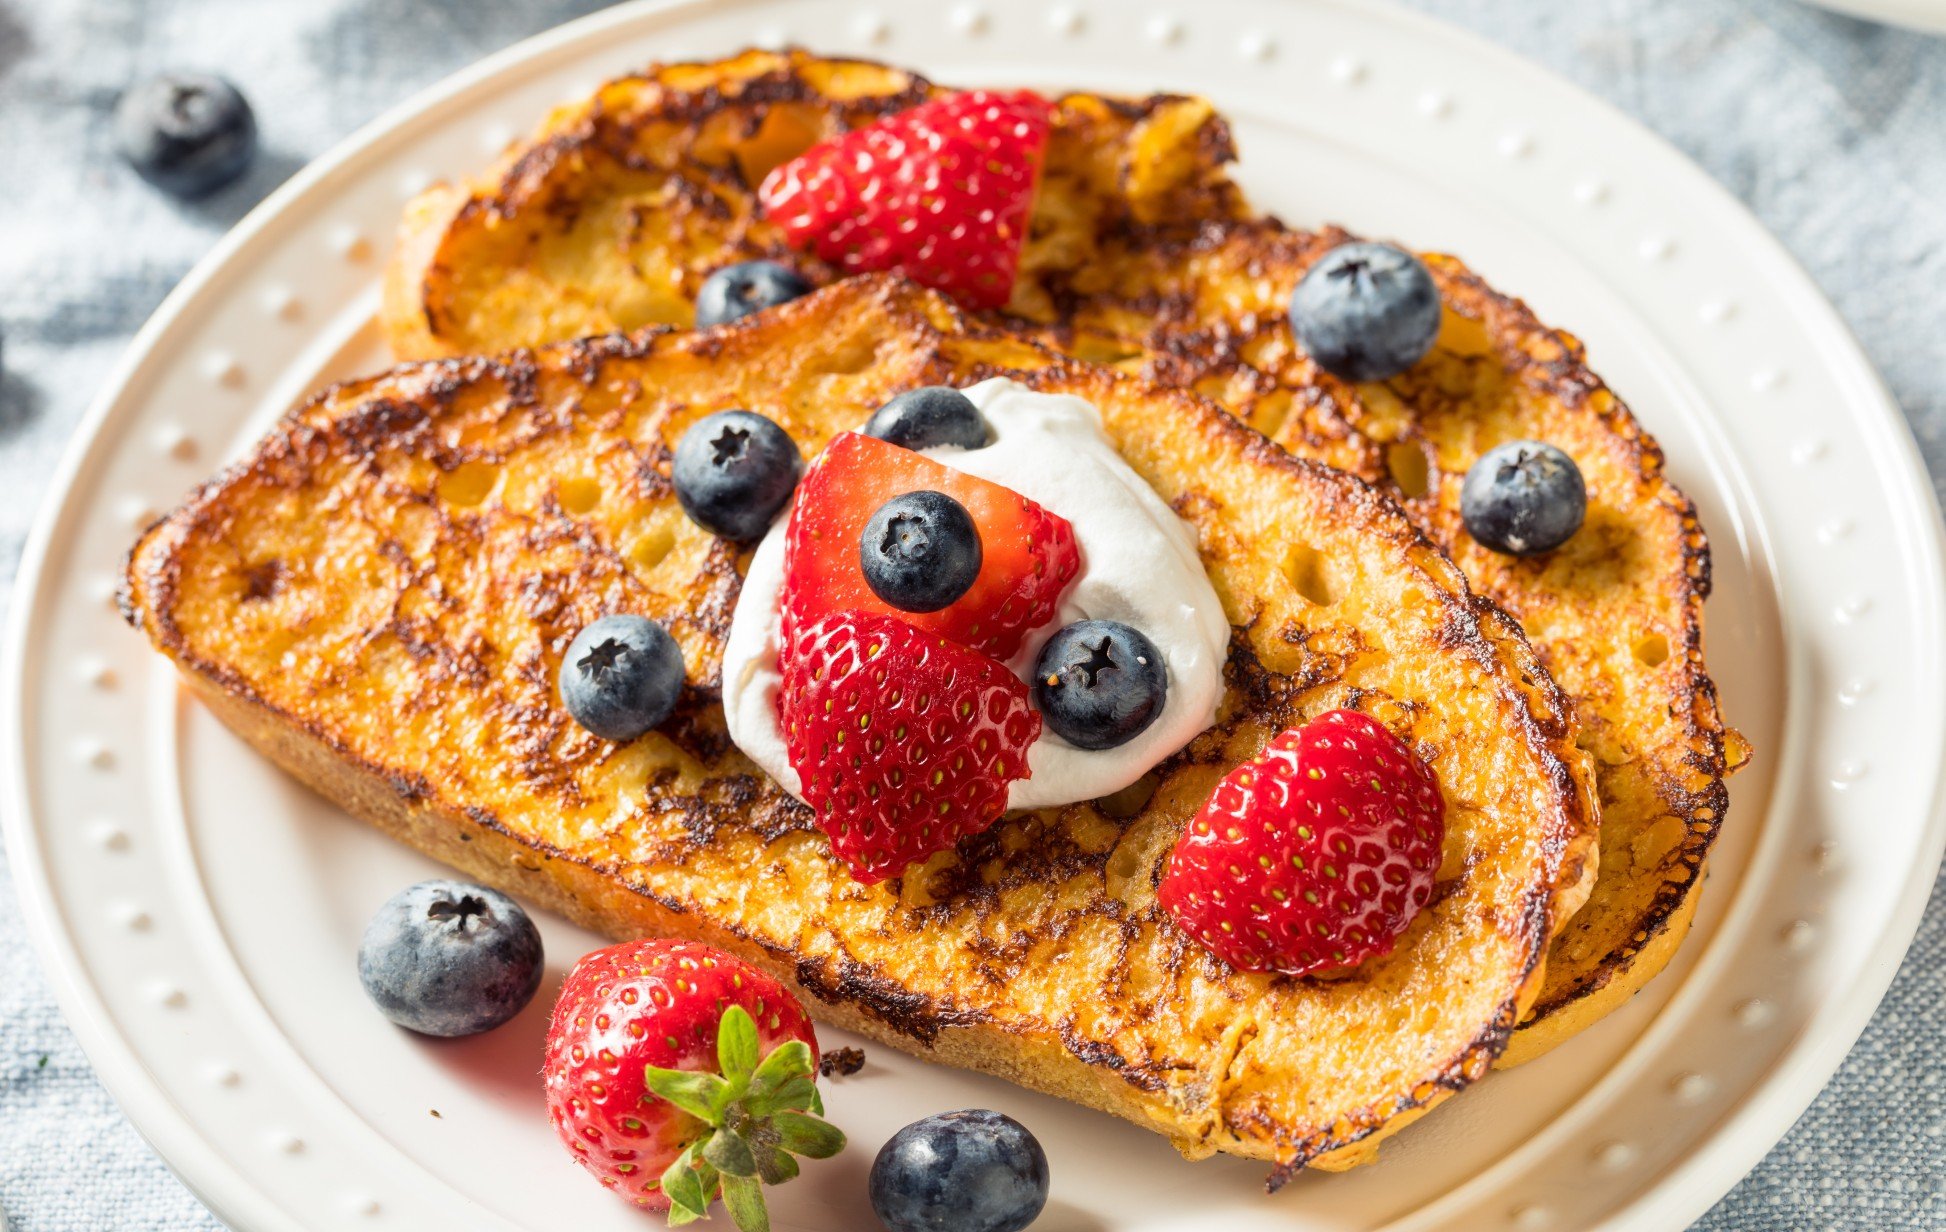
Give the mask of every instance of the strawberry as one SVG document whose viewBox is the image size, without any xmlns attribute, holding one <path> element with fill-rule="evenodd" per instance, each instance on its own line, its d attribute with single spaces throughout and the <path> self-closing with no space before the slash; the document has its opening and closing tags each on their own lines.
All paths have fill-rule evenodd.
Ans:
<svg viewBox="0 0 1946 1232">
<path fill-rule="evenodd" d="M 1388 952 L 1430 897 L 1443 850 L 1444 802 L 1431 768 L 1385 727 L 1357 711 L 1335 710 L 1277 736 L 1258 757 L 1227 774 L 1177 843 L 1159 887 L 1159 899 L 1178 925 L 1235 968 L 1298 976 L 1357 964 Z"/>
<path fill-rule="evenodd" d="M 1080 569 L 1080 554 L 1071 523 L 1014 491 L 953 469 L 917 453 L 862 434 L 847 433 L 835 438 L 801 481 L 789 523 L 782 604 L 784 644 L 789 645 L 796 628 L 836 609 L 892 614 L 912 625 L 1004 660 L 1017 653 L 1025 633 L 1053 619 L 1059 597 Z M 954 498 L 970 512 L 981 538 L 981 567 L 972 585 L 960 599 L 934 613 L 901 612 L 881 601 L 866 582 L 860 563 L 860 538 L 873 513 L 890 498 L 919 490 L 933 490 Z"/>
<path fill-rule="evenodd" d="M 579 1162 L 604 1184 L 644 1207 L 669 1210 L 672 1227 L 701 1218 L 718 1195 L 742 1232 L 768 1228 L 760 1185 L 781 1183 L 799 1172 L 795 1155 L 824 1159 L 843 1149 L 844 1136 L 825 1122 L 813 1075 L 818 1054 L 815 1033 L 800 1004 L 778 981 L 735 957 L 695 942 L 653 939 L 607 947 L 581 958 L 566 981 L 550 1021 L 543 1074 L 550 1119 Z"/>
<path fill-rule="evenodd" d="M 1052 107 L 1034 93 L 975 90 L 928 102 L 815 146 L 771 171 L 759 187 L 759 200 L 789 241 L 849 273 L 898 270 L 975 308 L 998 309 L 1008 302 L 1028 229 L 1033 193 L 1050 133 Z"/>
<path fill-rule="evenodd" d="M 998 661 L 895 618 L 865 611 L 834 612 L 801 629 L 783 659 L 779 708 L 789 759 L 802 778 L 801 793 L 857 881 L 875 883 L 988 828 L 1005 810 L 1008 783 L 1029 776 L 1026 754 L 1042 727 L 1025 685 Z"/>
</svg>

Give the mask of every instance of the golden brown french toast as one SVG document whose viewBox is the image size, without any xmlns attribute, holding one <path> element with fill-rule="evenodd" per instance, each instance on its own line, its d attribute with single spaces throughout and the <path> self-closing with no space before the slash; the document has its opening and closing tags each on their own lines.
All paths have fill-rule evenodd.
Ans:
<svg viewBox="0 0 1946 1232">
<path fill-rule="evenodd" d="M 890 278 L 846 281 L 773 312 L 705 333 L 640 332 L 485 358 L 422 363 L 325 391 L 143 537 L 127 563 L 124 609 L 218 715 L 266 754 L 345 808 L 463 871 L 612 935 L 682 934 L 731 950 L 790 982 L 819 1016 L 897 1047 L 1067 1097 L 1165 1133 L 1192 1157 L 1218 1151 L 1331 1168 L 1362 1162 L 1379 1139 L 1485 1073 L 1538 993 L 1548 941 L 1584 899 L 1594 866 L 1593 766 L 1575 743 L 1573 715 L 1520 634 L 1389 501 L 1355 478 L 1280 452 L 1211 403 L 966 323 L 947 300 Z M 746 559 L 684 518 L 668 478 L 672 446 L 690 422 L 728 406 L 760 409 L 812 453 L 902 389 L 998 376 L 1091 400 L 1129 464 L 1190 523 L 1234 634 L 1219 722 L 1131 791 L 1097 802 L 1016 815 L 893 882 L 853 882 L 804 808 L 765 777 L 725 738 L 719 660 Z M 1217 780 L 1281 729 L 1339 705 L 1364 710 L 1400 733 L 1436 770 L 1447 802 L 1447 837 L 1436 894 L 1391 954 L 1333 980 L 1238 974 L 1171 926 L 1155 902 L 1160 861 Z M 665 621 L 685 653 L 688 684 L 670 723 L 624 746 L 597 739 L 572 721 L 554 695 L 560 655 L 582 625 L 617 610 Z"/>
<path fill-rule="evenodd" d="M 1581 343 L 1490 288 L 1453 257 L 1427 256 L 1446 305 L 1434 352 L 1396 380 L 1351 386 L 1317 370 L 1291 339 L 1286 303 L 1301 274 L 1347 234 L 1299 231 L 1253 213 L 1224 171 L 1235 152 L 1226 124 L 1204 100 L 1171 96 L 1127 100 L 1075 93 L 1059 98 L 1030 234 L 1006 317 L 1067 352 L 1203 392 L 1295 454 L 1347 469 L 1391 494 L 1480 590 L 1516 617 L 1579 713 L 1583 745 L 1597 762 L 1603 814 L 1601 875 L 1589 904 L 1555 946 L 1545 990 L 1506 1059 L 1533 1057 L 1608 1013 L 1665 966 L 1689 925 L 1707 853 L 1726 811 L 1725 773 L 1746 751 L 1722 723 L 1702 652 L 1702 605 L 1710 584 L 1708 546 L 1693 505 L 1665 476 L 1660 448 L 1586 364 Z M 752 51 L 716 64 L 669 66 L 610 83 L 584 104 L 563 109 L 476 182 L 433 190 L 411 208 L 388 280 L 387 325 L 395 349 L 407 358 L 463 353 L 659 323 L 688 324 L 700 280 L 722 265 L 758 256 L 787 260 L 818 282 L 831 275 L 813 259 L 792 255 L 759 208 L 753 187 L 767 170 L 819 139 L 937 93 L 920 76 L 881 65 Z M 1541 559 L 1506 558 L 1475 545 L 1458 517 L 1459 488 L 1469 466 L 1491 446 L 1519 437 L 1550 441 L 1576 458 L 1592 494 L 1586 526 L 1567 546 Z"/>
</svg>

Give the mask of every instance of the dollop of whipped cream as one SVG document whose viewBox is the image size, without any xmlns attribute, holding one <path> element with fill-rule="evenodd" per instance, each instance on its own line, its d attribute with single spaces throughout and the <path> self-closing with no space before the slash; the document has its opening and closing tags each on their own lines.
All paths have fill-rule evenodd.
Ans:
<svg viewBox="0 0 1946 1232">
<path fill-rule="evenodd" d="M 992 379 L 964 390 L 988 420 L 993 439 L 980 450 L 937 447 L 923 452 L 946 465 L 1016 491 L 1071 522 L 1080 548 L 1081 570 L 1064 595 L 1055 619 L 1031 633 L 1009 668 L 1029 682 L 1042 644 L 1060 628 L 1083 618 L 1121 621 L 1147 634 L 1164 656 L 1168 677 L 1165 707 L 1151 726 L 1112 750 L 1084 751 L 1046 729 L 1027 754 L 1031 775 L 1009 785 L 1010 809 L 1053 807 L 1106 795 L 1127 787 L 1215 722 L 1231 631 L 1200 559 L 1193 530 L 1125 462 L 1106 437 L 1099 412 L 1083 398 L 1037 392 L 1008 379 Z M 723 659 L 723 699 L 731 740 L 785 789 L 801 799 L 801 778 L 790 763 L 776 707 L 782 678 L 777 664 L 788 510 L 772 525 L 753 557 L 735 609 Z"/>
</svg>

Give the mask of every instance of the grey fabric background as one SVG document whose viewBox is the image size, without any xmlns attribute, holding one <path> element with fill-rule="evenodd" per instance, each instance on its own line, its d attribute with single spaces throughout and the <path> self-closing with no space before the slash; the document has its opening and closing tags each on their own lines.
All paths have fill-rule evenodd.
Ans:
<svg viewBox="0 0 1946 1232">
<path fill-rule="evenodd" d="M 0 378 L 0 606 L 46 478 L 108 366 L 165 293 L 232 222 L 297 167 L 409 92 L 517 39 L 601 5 L 581 0 L 0 0 L 0 325 L 5 331 L 5 376 Z M 1802 261 L 1851 323 L 1900 399 L 1925 449 L 1936 488 L 1946 487 L 1946 41 L 1872 26 L 1780 0 L 1413 0 L 1413 5 L 1497 39 L 1622 107 L 1677 144 L 1743 199 Z M 1946 1228 L 1946 1082 L 1946 896 L 1941 894 L 1886 1003 L 1832 1085 L 1779 1148 L 1697 1227 L 1714 1232 Z M 24 936 L 10 884 L 0 880 L 0 1205 L 19 1232 L 215 1228 L 215 1222 L 161 1166 L 104 1094 L 54 1007 Z M 148 191 L 114 161 L 105 121 L 118 91 L 133 78 L 166 67 L 215 67 L 235 79 L 257 106 L 266 152 L 248 180 L 201 205 L 178 206 Z"/>
</svg>

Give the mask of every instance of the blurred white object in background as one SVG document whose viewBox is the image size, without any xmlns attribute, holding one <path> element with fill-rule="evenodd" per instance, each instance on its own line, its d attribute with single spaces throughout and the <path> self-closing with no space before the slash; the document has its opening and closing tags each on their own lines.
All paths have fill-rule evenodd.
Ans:
<svg viewBox="0 0 1946 1232">
<path fill-rule="evenodd" d="M 1809 0 L 1822 7 L 1866 19 L 1898 25 L 1928 33 L 1946 34 L 1946 0 Z"/>
</svg>

